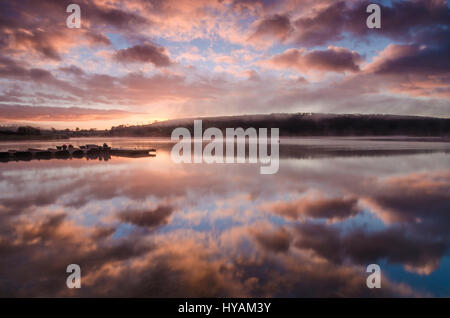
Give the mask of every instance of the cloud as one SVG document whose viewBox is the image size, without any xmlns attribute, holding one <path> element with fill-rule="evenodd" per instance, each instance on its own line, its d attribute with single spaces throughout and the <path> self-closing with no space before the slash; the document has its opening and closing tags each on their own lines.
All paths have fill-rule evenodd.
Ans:
<svg viewBox="0 0 450 318">
<path fill-rule="evenodd" d="M 136 27 L 151 24 L 149 20 L 134 12 L 129 11 L 123 7 L 122 8 L 106 5 L 100 1 L 91 1 L 81 0 L 76 3 L 82 8 L 82 28 L 74 30 L 66 27 L 67 14 L 65 9 L 68 4 L 47 0 L 38 2 L 25 0 L 19 3 L 5 3 L 0 14 L 0 33 L 5 41 L 0 43 L 3 53 L 30 57 L 34 60 L 40 60 L 34 54 L 36 53 L 45 60 L 56 62 L 62 61 L 69 49 L 83 45 L 93 46 L 100 45 L 110 45 L 111 43 L 105 32 L 113 30 L 126 33 L 135 31 Z"/>
<path fill-rule="evenodd" d="M 82 90 L 68 82 L 61 80 L 57 78 L 49 71 L 45 69 L 39 68 L 27 68 L 22 66 L 16 61 L 12 59 L 0 55 L 0 73 L 4 78 L 8 78 L 32 82 L 39 86 L 43 84 L 55 87 L 62 91 L 70 93 L 76 95 L 80 95 L 82 92 Z"/>
<path fill-rule="evenodd" d="M 0 285 L 0 294 L 6 296 L 55 296 L 115 297 L 130 296 L 153 297 L 220 296 L 277 297 L 307 296 L 314 297 L 335 296 L 362 297 L 420 295 L 407 285 L 392 282 L 389 277 L 382 276 L 383 288 L 377 291 L 367 289 L 365 269 L 367 263 L 379 259 L 401 266 L 408 272 L 423 275 L 433 273 L 448 253 L 448 173 L 444 153 L 402 157 L 387 157 L 357 156 L 325 158 L 318 160 L 286 160 L 277 177 L 268 183 L 253 177 L 257 172 L 244 164 L 226 168 L 220 165 L 182 167 L 169 164 L 170 148 L 158 142 L 158 160 L 148 164 L 140 160 L 126 161 L 114 158 L 107 162 L 71 160 L 32 161 L 25 164 L 19 162 L 0 165 L 1 190 L 0 211 L 2 218 L 0 225 L 0 275 L 9 278 L 9 283 Z M 258 202 L 275 203 L 285 196 L 304 194 L 306 199 L 298 204 L 302 213 L 308 213 L 305 218 L 287 217 L 281 221 L 259 207 Z M 75 291 L 65 287 L 65 267 L 72 263 L 80 264 L 83 272 L 83 288 Z M 391 215 L 391 223 L 367 202 L 370 197 Z M 348 213 L 363 208 L 365 212 L 359 219 L 347 220 Z M 189 216 L 202 210 L 197 223 L 185 223 Z M 182 207 L 182 212 L 176 214 L 160 207 Z M 339 224 L 323 222 L 325 218 L 338 218 Z M 376 218 L 376 222 L 358 226 L 370 217 Z M 312 188 L 328 195 L 323 197 L 307 190 Z M 227 214 L 219 211 L 219 207 L 232 209 Z M 297 200 L 280 202 L 294 205 Z M 14 269 L 5 265 L 15 263 Z M 394 165 L 402 159 L 403 165 Z"/>
<path fill-rule="evenodd" d="M 168 206 L 160 206 L 155 209 L 148 211 L 126 211 L 120 212 L 118 216 L 121 221 L 133 224 L 139 226 L 151 228 L 158 227 L 156 226 L 167 224 L 170 216 L 173 212 L 173 208 Z"/>
<path fill-rule="evenodd" d="M 151 24 L 151 21 L 144 17 L 134 12 L 124 11 L 123 9 L 111 7 L 100 4 L 87 2 L 87 12 L 89 13 L 88 17 L 92 23 L 99 23 L 107 26 L 111 25 L 117 28 L 124 28 L 129 30 L 133 30 L 137 27 L 144 24 L 147 25 Z"/>
<path fill-rule="evenodd" d="M 345 48 L 331 46 L 324 50 L 317 50 L 307 51 L 303 49 L 289 49 L 282 53 L 275 55 L 265 63 L 276 68 L 289 69 L 295 69 L 301 72 L 309 72 L 313 70 L 324 72 L 355 72 L 359 71 L 359 63 L 361 63 L 363 59 L 357 52 L 349 50 Z"/>
<path fill-rule="evenodd" d="M 96 225 L 86 226 L 77 224 L 65 214 L 42 212 L 33 215 L 33 220 L 21 217 L 13 223 L 1 223 L 0 232 L 7 239 L 0 241 L 0 272 L 5 269 L 4 265 L 13 262 L 17 265 L 7 269 L 9 282 L 0 287 L 1 296 L 80 297 L 228 297 L 234 296 L 277 297 L 292 295 L 315 296 L 370 296 L 360 269 L 335 264 L 295 254 L 281 253 L 277 259 L 273 259 L 273 254 L 262 252 L 260 246 L 250 242 L 251 254 L 237 252 L 229 251 L 230 246 L 226 245 L 219 248 L 211 236 L 206 236 L 198 232 L 190 232 L 189 238 L 178 232 L 163 234 L 136 232 L 124 237 L 111 237 L 114 229 Z M 83 288 L 74 290 L 67 289 L 61 275 L 65 273 L 66 266 L 73 263 L 80 264 L 83 275 Z M 385 296 L 416 295 L 408 286 L 396 284 L 385 278 L 382 289 L 376 294 Z M 238 235 L 245 237 L 249 232 L 244 228 Z M 224 242 L 225 233 L 218 238 Z M 33 260 L 33 267 L 27 266 Z"/>
<path fill-rule="evenodd" d="M 342 0 L 337 2 L 333 2 L 327 7 L 322 9 L 311 16 L 302 17 L 294 21 L 295 30 L 292 34 L 293 39 L 292 40 L 294 43 L 306 46 L 314 46 L 327 44 L 331 41 L 339 40 L 343 38 L 343 29 L 347 18 L 345 13 L 346 5 Z"/>
<path fill-rule="evenodd" d="M 433 228 L 432 232 L 440 232 L 443 230 L 442 225 L 446 220 L 450 220 L 447 211 L 449 205 L 450 195 L 448 191 L 450 184 L 449 178 L 450 172 L 445 170 L 432 173 L 414 173 L 394 177 L 394 176 L 380 180 L 374 184 L 374 189 L 379 190 L 372 193 L 365 198 L 372 209 L 387 223 L 398 222 L 407 222 L 421 224 L 424 226 Z M 438 217 L 439 221 L 437 223 L 435 217 Z"/>
<path fill-rule="evenodd" d="M 403 264 L 406 270 L 422 274 L 429 274 L 439 266 L 440 262 L 448 247 L 447 241 L 429 239 L 408 233 L 400 227 L 393 227 L 389 229 L 375 232 L 366 232 L 360 229 L 352 230 L 345 232 L 318 224 L 304 223 L 296 227 L 298 236 L 295 236 L 295 246 L 304 249 L 309 249 L 328 260 L 338 263 L 343 263 L 346 259 L 364 265 L 372 263 L 376 263 L 385 258 L 390 263 L 396 263 Z"/>
<path fill-rule="evenodd" d="M 251 234 L 255 237 L 256 241 L 269 251 L 278 252 L 287 252 L 290 246 L 292 239 L 292 235 L 287 229 L 281 228 L 274 230 L 267 229 L 267 227 L 260 228 L 255 226 L 250 229 Z"/>
<path fill-rule="evenodd" d="M 428 1 L 424 0 L 402 1 L 394 1 L 391 6 L 387 6 L 380 4 L 382 15 L 382 29 L 378 31 L 366 28 L 366 19 L 368 15 L 365 10 L 370 1 L 360 0 L 362 1 L 334 1 L 325 6 L 320 7 L 309 14 L 300 17 L 291 22 L 294 27 L 290 41 L 296 44 L 309 47 L 311 46 L 324 45 L 334 41 L 342 40 L 350 36 L 359 38 L 368 36 L 372 34 L 392 39 L 406 41 L 415 39 L 417 29 L 425 29 L 439 25 L 448 25 L 450 18 L 450 14 L 445 0 Z"/>
<path fill-rule="evenodd" d="M 356 215 L 361 212 L 361 208 L 358 205 L 358 199 L 354 197 L 340 198 L 328 198 L 321 196 L 316 196 L 313 195 L 293 201 L 277 202 L 263 205 L 263 209 L 264 209 L 291 219 L 316 218 L 323 218 L 330 221 L 343 220 Z"/>
<path fill-rule="evenodd" d="M 264 18 L 264 19 L 257 23 L 254 33 L 249 37 L 249 41 L 269 40 L 273 41 L 273 39 L 277 40 L 281 42 L 287 39 L 291 33 L 292 29 L 289 17 L 284 15 L 276 14 L 276 15 L 269 17 Z"/>
<path fill-rule="evenodd" d="M 74 65 L 69 65 L 71 66 L 64 67 L 60 67 L 59 70 L 63 72 L 77 76 L 80 76 L 85 75 L 85 72 L 80 68 Z"/>
<path fill-rule="evenodd" d="M 15 35 L 15 44 L 19 46 L 26 46 L 24 47 L 30 46 L 40 53 L 45 57 L 53 60 L 60 61 L 61 57 L 56 48 L 52 46 L 48 36 L 45 32 L 40 30 L 37 30 L 30 34 L 27 32 L 17 31 Z"/>
<path fill-rule="evenodd" d="M 87 31 L 85 34 L 86 37 L 90 43 L 90 44 L 95 45 L 110 45 L 111 43 L 111 42 L 107 36 L 101 33 L 91 32 L 92 31 Z"/>
<path fill-rule="evenodd" d="M 366 70 L 379 74 L 394 74 L 399 75 L 403 74 L 420 75 L 424 75 L 428 76 L 442 74 L 450 74 L 450 62 L 448 58 L 446 58 L 450 53 L 450 46 L 438 47 L 428 47 L 424 45 L 415 44 L 405 45 L 390 44 L 375 58 L 373 62 L 367 65 Z"/>
<path fill-rule="evenodd" d="M 6 105 L 0 105 L 0 120 L 9 121 L 19 121 L 23 120 L 28 121 L 64 121 L 68 122 L 73 121 L 104 120 L 120 118 L 131 114 L 132 113 L 120 110 L 83 108 L 73 107 L 66 107 L 30 106 Z"/>
<path fill-rule="evenodd" d="M 114 55 L 114 60 L 127 63 L 151 63 L 157 67 L 162 67 L 169 66 L 174 63 L 171 61 L 165 48 L 158 46 L 152 43 L 148 43 L 140 45 L 136 45 L 129 48 L 118 50 Z"/>
<path fill-rule="evenodd" d="M 143 112 L 157 118 L 170 118 L 192 116 L 268 113 L 283 112 L 389 113 L 440 116 L 448 116 L 448 100 L 450 96 L 446 41 L 448 37 L 448 8 L 445 1 L 394 1 L 391 6 L 382 6 L 382 30 L 369 30 L 366 26 L 366 1 L 237 1 L 157 1 L 83 1 L 78 3 L 82 8 L 82 28 L 76 30 L 65 27 L 67 15 L 63 3 L 45 0 L 38 3 L 32 1 L 6 2 L 0 13 L 0 74 L 4 81 L 0 93 L 0 101 L 22 105 L 45 105 L 111 109 L 119 108 L 134 112 Z M 298 81 L 285 70 L 298 71 L 306 80 Z M 376 53 L 375 41 L 386 44 L 386 49 Z M 199 39 L 195 51 L 190 51 L 191 39 Z M 127 118 L 125 123 L 137 123 L 133 118 Z M 360 46 L 350 44 L 365 39 Z M 13 88 L 20 84 L 22 94 Z M 327 48 L 312 48 L 318 45 L 327 45 Z M 153 43 L 160 40 L 164 47 Z M 370 60 L 374 54 L 379 54 L 378 58 Z M 392 55 L 395 47 L 398 55 Z"/>
<path fill-rule="evenodd" d="M 450 53 L 450 46 L 430 46 L 418 44 L 410 44 L 404 45 L 394 44 L 390 44 L 374 58 L 372 62 L 365 66 L 364 71 L 374 75 L 374 82 L 379 77 L 387 79 L 390 83 L 389 89 L 394 92 L 409 94 L 413 96 L 440 96 L 448 98 L 449 94 L 448 87 L 450 83 L 450 63 L 447 57 Z"/>
</svg>

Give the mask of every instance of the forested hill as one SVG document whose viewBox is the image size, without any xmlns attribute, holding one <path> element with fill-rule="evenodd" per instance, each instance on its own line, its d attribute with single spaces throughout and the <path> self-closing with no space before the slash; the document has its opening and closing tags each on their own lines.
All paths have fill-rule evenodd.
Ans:
<svg viewBox="0 0 450 318">
<path fill-rule="evenodd" d="M 175 127 L 186 127 L 193 132 L 193 119 L 201 119 L 203 124 L 203 130 L 209 127 L 216 127 L 220 129 L 241 127 L 245 129 L 249 127 L 260 128 L 280 128 L 280 136 L 429 136 L 450 137 L 450 118 L 440 118 L 413 116 L 348 114 L 338 115 L 332 114 L 302 113 L 292 114 L 248 115 L 239 116 L 205 117 L 171 120 L 159 122 L 153 124 L 140 126 L 124 126 L 114 127 L 105 134 L 112 136 L 144 136 L 165 137 L 170 136 Z"/>
</svg>

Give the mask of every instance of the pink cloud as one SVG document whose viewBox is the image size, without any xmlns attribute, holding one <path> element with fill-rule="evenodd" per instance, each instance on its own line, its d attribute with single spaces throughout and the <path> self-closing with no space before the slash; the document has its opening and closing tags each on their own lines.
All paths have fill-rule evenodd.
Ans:
<svg viewBox="0 0 450 318">
<path fill-rule="evenodd" d="M 309 72 L 313 70 L 324 72 L 357 72 L 360 70 L 359 65 L 363 59 L 358 53 L 345 48 L 331 46 L 324 50 L 317 50 L 307 51 L 303 49 L 289 49 L 284 52 L 274 56 L 270 60 L 266 61 L 268 65 L 283 69 L 294 69 L 303 72 Z"/>
<path fill-rule="evenodd" d="M 73 107 L 66 108 L 62 107 L 32 106 L 2 105 L 0 105 L 0 120 L 5 121 L 15 121 L 19 120 L 32 121 L 65 121 L 69 122 L 76 121 L 105 120 L 121 118 L 132 115 L 132 113 L 120 110 L 83 108 Z"/>
<path fill-rule="evenodd" d="M 173 62 L 171 61 L 167 51 L 164 47 L 159 46 L 152 43 L 144 43 L 146 44 L 136 45 L 129 48 L 119 50 L 115 52 L 114 57 L 116 61 L 127 63 L 151 63 L 157 67 L 170 66 Z"/>
</svg>

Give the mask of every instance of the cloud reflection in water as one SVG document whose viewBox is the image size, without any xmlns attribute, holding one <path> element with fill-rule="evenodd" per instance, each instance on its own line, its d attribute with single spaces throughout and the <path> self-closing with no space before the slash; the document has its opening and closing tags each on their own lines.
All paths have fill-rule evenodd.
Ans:
<svg viewBox="0 0 450 318">
<path fill-rule="evenodd" d="M 272 176 L 260 175 L 256 166 L 246 164 L 240 165 L 172 164 L 168 153 L 162 146 L 155 158 L 132 159 L 114 158 L 109 161 L 60 160 L 0 163 L 0 296 L 140 296 L 149 297 L 284 296 L 288 297 L 317 296 L 387 296 L 450 295 L 450 289 L 439 288 L 439 292 L 426 280 L 450 271 L 441 261 L 449 255 L 450 229 L 450 183 L 449 158 L 446 152 L 368 155 L 366 151 L 359 156 L 356 150 L 344 156 L 336 154 L 310 156 L 284 145 L 279 173 Z M 365 283 L 365 267 L 371 263 L 381 263 L 384 276 L 381 290 L 369 290 Z M 72 263 L 80 264 L 82 271 L 82 289 L 70 290 L 65 287 L 65 267 Z M 425 282 L 419 287 L 411 280 L 399 279 L 389 268 L 400 265 L 405 273 Z M 449 285 L 444 275 L 440 284 Z"/>
</svg>

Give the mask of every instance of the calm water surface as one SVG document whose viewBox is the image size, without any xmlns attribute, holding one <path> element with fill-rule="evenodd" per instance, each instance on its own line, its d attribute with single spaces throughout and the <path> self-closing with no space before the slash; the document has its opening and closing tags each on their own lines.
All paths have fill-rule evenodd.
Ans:
<svg viewBox="0 0 450 318">
<path fill-rule="evenodd" d="M 71 139 L 70 143 L 76 145 L 106 142 L 114 147 L 157 148 L 156 157 L 134 159 L 113 157 L 109 160 L 74 159 L 0 163 L 0 296 L 52 296 L 233 297 L 257 296 L 292 297 L 354 296 L 450 296 L 450 143 L 415 140 L 370 140 L 343 138 L 282 140 L 280 148 L 280 169 L 276 175 L 259 175 L 259 164 L 173 164 L 170 158 L 170 145 L 165 139 L 115 139 Z M 66 287 L 66 266 L 73 263 L 82 267 L 82 289 L 70 290 Z M 366 287 L 366 265 L 378 263 L 382 271 L 382 289 L 371 290 Z M 0 150 L 50 147 L 62 142 L 1 142 Z"/>
</svg>

